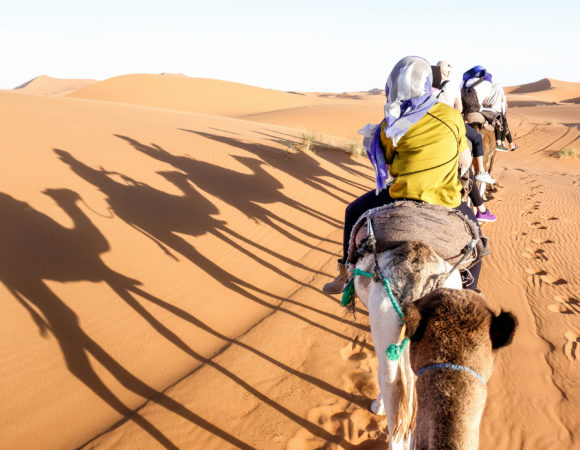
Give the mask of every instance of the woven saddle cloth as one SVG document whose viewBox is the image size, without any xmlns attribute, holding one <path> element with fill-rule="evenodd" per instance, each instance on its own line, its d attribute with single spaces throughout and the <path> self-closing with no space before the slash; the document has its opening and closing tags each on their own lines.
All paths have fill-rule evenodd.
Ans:
<svg viewBox="0 0 580 450">
<path fill-rule="evenodd" d="M 376 246 L 378 252 L 395 248 L 407 242 L 418 241 L 428 245 L 443 259 L 453 266 L 462 258 L 464 249 L 472 241 L 477 241 L 476 245 L 458 267 L 459 270 L 465 270 L 473 266 L 489 253 L 487 238 L 480 235 L 476 224 L 459 211 L 439 205 L 409 201 L 398 201 L 393 203 L 369 210 L 358 219 L 351 233 L 347 262 L 354 264 L 360 255 L 356 252 L 369 237 L 367 221 L 371 220 L 372 226 L 377 242 Z"/>
</svg>

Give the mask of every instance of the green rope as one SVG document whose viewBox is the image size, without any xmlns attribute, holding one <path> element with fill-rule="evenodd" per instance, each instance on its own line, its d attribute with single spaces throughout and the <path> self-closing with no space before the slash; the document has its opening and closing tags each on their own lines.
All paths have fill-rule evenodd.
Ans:
<svg viewBox="0 0 580 450">
<path fill-rule="evenodd" d="M 395 344 L 390 344 L 386 350 L 386 354 L 389 360 L 393 361 L 398 360 L 404 351 L 407 346 L 409 341 L 409 337 L 405 337 L 399 345 Z"/>
<path fill-rule="evenodd" d="M 400 306 L 394 297 L 388 281 L 385 277 L 382 277 L 383 284 L 387 293 L 388 296 L 402 324 L 404 323 L 403 318 L 403 314 Z"/>
<path fill-rule="evenodd" d="M 373 278 L 372 274 L 361 270 L 356 267 L 353 272 L 353 276 L 351 280 L 347 284 L 343 292 L 341 303 L 342 306 L 346 306 L 351 303 L 354 297 L 355 292 L 354 283 L 354 277 L 358 275 L 369 277 Z"/>
<path fill-rule="evenodd" d="M 354 279 L 351 279 L 347 284 L 344 290 L 342 295 L 341 304 L 342 306 L 346 306 L 352 302 L 353 300 L 354 295 L 355 291 L 354 284 Z"/>
<path fill-rule="evenodd" d="M 354 282 L 354 276 L 363 276 L 372 278 L 375 276 L 368 272 L 355 268 L 353 272 L 353 276 L 346 286 L 342 296 L 341 305 L 346 306 L 352 301 L 355 293 Z M 405 337 L 400 344 L 391 344 L 386 350 L 386 354 L 389 360 L 394 361 L 399 359 L 409 343 L 409 338 Z M 382 280 L 386 292 L 402 324 L 404 324 L 403 317 L 403 313 L 399 304 L 393 294 L 388 280 L 383 275 Z"/>
</svg>

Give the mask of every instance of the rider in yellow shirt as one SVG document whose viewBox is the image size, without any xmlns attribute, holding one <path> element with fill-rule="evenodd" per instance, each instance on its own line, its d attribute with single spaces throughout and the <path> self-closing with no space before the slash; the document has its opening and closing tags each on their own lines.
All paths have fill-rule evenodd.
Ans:
<svg viewBox="0 0 580 450">
<path fill-rule="evenodd" d="M 435 103 L 419 121 L 411 126 L 395 147 L 391 139 L 385 136 L 386 121 L 381 126 L 381 143 L 384 148 L 386 163 L 391 165 L 390 172 L 394 179 L 389 189 L 390 196 L 394 199 L 406 198 L 456 208 L 461 202 L 461 185 L 458 176 L 458 155 L 467 148 L 464 122 L 458 111 L 442 103 Z"/>
<path fill-rule="evenodd" d="M 364 194 L 346 207 L 343 243 L 343 257 L 339 262 L 339 276 L 323 287 L 323 291 L 330 294 L 341 293 L 348 279 L 348 271 L 345 265 L 351 231 L 358 218 L 368 210 L 399 200 L 421 201 L 458 209 L 476 223 L 475 216 L 469 207 L 461 201 L 461 184 L 458 178 L 458 155 L 467 148 L 464 121 L 458 111 L 438 101 L 431 93 L 432 73 L 430 64 L 421 57 L 406 57 L 397 63 L 389 76 L 385 89 L 387 100 L 385 107 L 385 118 L 373 133 L 372 141 L 367 151 L 375 170 L 377 189 Z M 469 270 L 474 280 L 468 288 L 476 289 L 480 266 L 479 262 Z M 390 166 L 392 181 L 388 184 L 389 174 L 386 166 Z"/>
</svg>

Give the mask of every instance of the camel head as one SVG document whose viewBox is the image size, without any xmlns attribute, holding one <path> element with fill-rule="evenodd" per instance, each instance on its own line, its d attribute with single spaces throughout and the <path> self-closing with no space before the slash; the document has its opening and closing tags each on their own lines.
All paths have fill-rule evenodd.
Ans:
<svg viewBox="0 0 580 450">
<path fill-rule="evenodd" d="M 45 189 L 42 193 L 48 196 L 55 200 L 57 204 L 68 203 L 74 203 L 80 199 L 80 195 L 76 192 L 66 188 L 61 188 L 57 189 Z"/>
<path fill-rule="evenodd" d="M 486 384 L 492 374 L 495 354 L 498 349 L 511 343 L 518 322 L 511 313 L 502 311 L 499 315 L 494 315 L 487 306 L 482 296 L 469 290 L 437 289 L 413 303 L 405 306 L 404 311 L 407 327 L 407 336 L 411 338 L 410 354 L 411 366 L 417 377 L 416 386 L 418 407 L 415 437 L 415 448 L 426 449 L 447 448 L 478 449 L 479 426 L 486 399 Z"/>
</svg>

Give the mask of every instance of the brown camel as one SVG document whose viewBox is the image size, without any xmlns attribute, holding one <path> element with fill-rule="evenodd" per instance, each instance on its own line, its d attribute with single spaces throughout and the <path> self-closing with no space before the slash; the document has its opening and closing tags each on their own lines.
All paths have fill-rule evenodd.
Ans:
<svg viewBox="0 0 580 450">
<path fill-rule="evenodd" d="M 387 414 L 390 450 L 401 450 L 409 448 L 415 411 L 414 378 L 410 363 L 408 346 L 398 360 L 388 360 L 385 351 L 390 344 L 397 343 L 401 334 L 402 323 L 385 291 L 385 287 L 382 281 L 375 281 L 371 278 L 358 276 L 354 278 L 356 295 L 367 308 L 369 312 L 370 326 L 378 362 L 378 376 L 379 396 L 371 403 L 370 410 L 376 414 Z M 436 288 L 441 275 L 449 272 L 451 265 L 441 258 L 426 244 L 419 242 L 407 242 L 398 247 L 379 253 L 377 259 L 385 277 L 389 280 L 390 287 L 398 303 L 402 305 L 411 304 Z M 372 273 L 376 262 L 372 253 L 360 259 L 356 265 L 357 269 Z M 445 281 L 445 287 L 460 289 L 462 285 L 459 273 L 456 269 Z"/>
<path fill-rule="evenodd" d="M 415 302 L 405 306 L 404 311 L 406 318 L 407 336 L 411 338 L 410 353 L 411 366 L 417 377 L 416 384 L 417 412 L 414 439 L 414 449 L 478 449 L 479 427 L 486 400 L 486 384 L 492 374 L 496 350 L 510 344 L 518 322 L 511 313 L 503 312 L 496 316 L 489 310 L 482 296 L 472 291 L 441 288 L 434 291 Z"/>
</svg>

